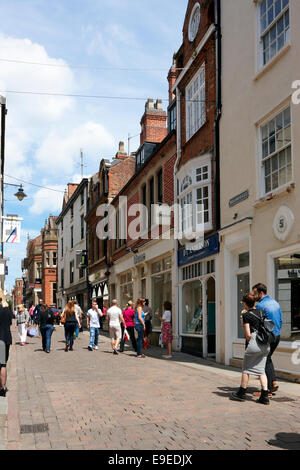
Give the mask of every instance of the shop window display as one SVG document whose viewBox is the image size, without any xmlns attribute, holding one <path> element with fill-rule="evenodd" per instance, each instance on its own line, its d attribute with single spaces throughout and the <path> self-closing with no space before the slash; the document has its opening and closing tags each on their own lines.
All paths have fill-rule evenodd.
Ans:
<svg viewBox="0 0 300 470">
<path fill-rule="evenodd" d="M 202 284 L 198 281 L 192 281 L 184 284 L 182 293 L 183 299 L 182 301 L 183 303 L 182 309 L 183 313 L 183 334 L 192 334 L 203 335 L 203 291 Z"/>
</svg>

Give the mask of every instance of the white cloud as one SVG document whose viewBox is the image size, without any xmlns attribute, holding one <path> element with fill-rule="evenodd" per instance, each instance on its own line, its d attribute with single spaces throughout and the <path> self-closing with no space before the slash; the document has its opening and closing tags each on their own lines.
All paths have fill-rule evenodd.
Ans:
<svg viewBox="0 0 300 470">
<path fill-rule="evenodd" d="M 86 27 L 84 30 L 84 34 L 93 34 L 94 36 L 90 42 L 87 49 L 89 55 L 101 55 L 110 63 L 116 65 L 123 64 L 122 47 L 135 48 L 139 46 L 132 31 L 128 30 L 121 25 L 117 24 L 109 24 L 101 31 L 94 32 L 91 26 Z"/>
<path fill-rule="evenodd" d="M 56 131 L 51 132 L 45 139 L 37 151 L 35 157 L 37 167 L 48 174 L 59 175 L 69 175 L 76 171 L 76 167 L 80 161 L 80 149 L 83 150 L 85 162 L 98 166 L 101 153 L 110 149 L 114 144 L 114 140 L 111 134 L 100 124 L 93 122 L 88 122 L 76 128 L 75 128 L 68 134 L 61 135 Z"/>
<path fill-rule="evenodd" d="M 34 200 L 32 205 L 28 211 L 33 215 L 41 215 L 45 212 L 55 215 L 61 212 L 63 200 L 63 194 L 65 187 L 63 186 L 50 186 L 54 189 L 61 192 L 56 192 L 46 189 L 41 189 L 35 194 L 33 198 Z"/>
</svg>

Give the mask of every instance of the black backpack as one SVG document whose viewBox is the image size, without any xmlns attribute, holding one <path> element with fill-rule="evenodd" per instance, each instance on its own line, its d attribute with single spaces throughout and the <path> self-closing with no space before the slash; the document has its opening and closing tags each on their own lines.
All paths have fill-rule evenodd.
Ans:
<svg viewBox="0 0 300 470">
<path fill-rule="evenodd" d="M 255 314 L 252 310 L 247 313 L 251 313 L 260 321 L 259 328 L 257 331 L 257 339 L 260 343 L 268 345 L 275 341 L 275 336 L 273 332 L 275 325 L 273 321 L 268 319 L 264 313 L 260 310 L 259 309 L 260 315 L 261 316 L 255 315 Z"/>
</svg>

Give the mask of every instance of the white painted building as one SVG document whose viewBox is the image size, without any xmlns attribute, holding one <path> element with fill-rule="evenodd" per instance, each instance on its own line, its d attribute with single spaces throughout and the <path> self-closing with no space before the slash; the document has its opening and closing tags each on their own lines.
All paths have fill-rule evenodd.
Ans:
<svg viewBox="0 0 300 470">
<path fill-rule="evenodd" d="M 68 300 L 78 300 L 82 309 L 86 309 L 88 304 L 88 296 L 86 274 L 86 269 L 79 269 L 80 255 L 87 250 L 86 239 L 86 225 L 85 218 L 87 210 L 88 186 L 88 179 L 83 179 L 80 185 L 68 184 L 68 192 L 64 197 L 64 202 L 62 211 L 57 220 L 58 231 L 58 290 L 57 299 L 58 307 L 64 308 Z"/>
</svg>

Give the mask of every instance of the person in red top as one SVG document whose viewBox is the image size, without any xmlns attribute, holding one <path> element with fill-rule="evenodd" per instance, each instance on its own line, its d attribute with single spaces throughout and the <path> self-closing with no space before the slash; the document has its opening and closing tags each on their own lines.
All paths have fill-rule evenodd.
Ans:
<svg viewBox="0 0 300 470">
<path fill-rule="evenodd" d="M 130 337 L 130 338 L 134 351 L 137 352 L 137 344 L 135 336 L 134 320 L 135 312 L 133 308 L 133 302 L 129 301 L 126 308 L 123 312 L 123 316 L 125 321 L 127 331 Z M 122 325 L 122 339 L 120 345 L 120 352 L 124 352 L 124 347 L 125 343 L 124 334 L 125 330 Z"/>
</svg>

